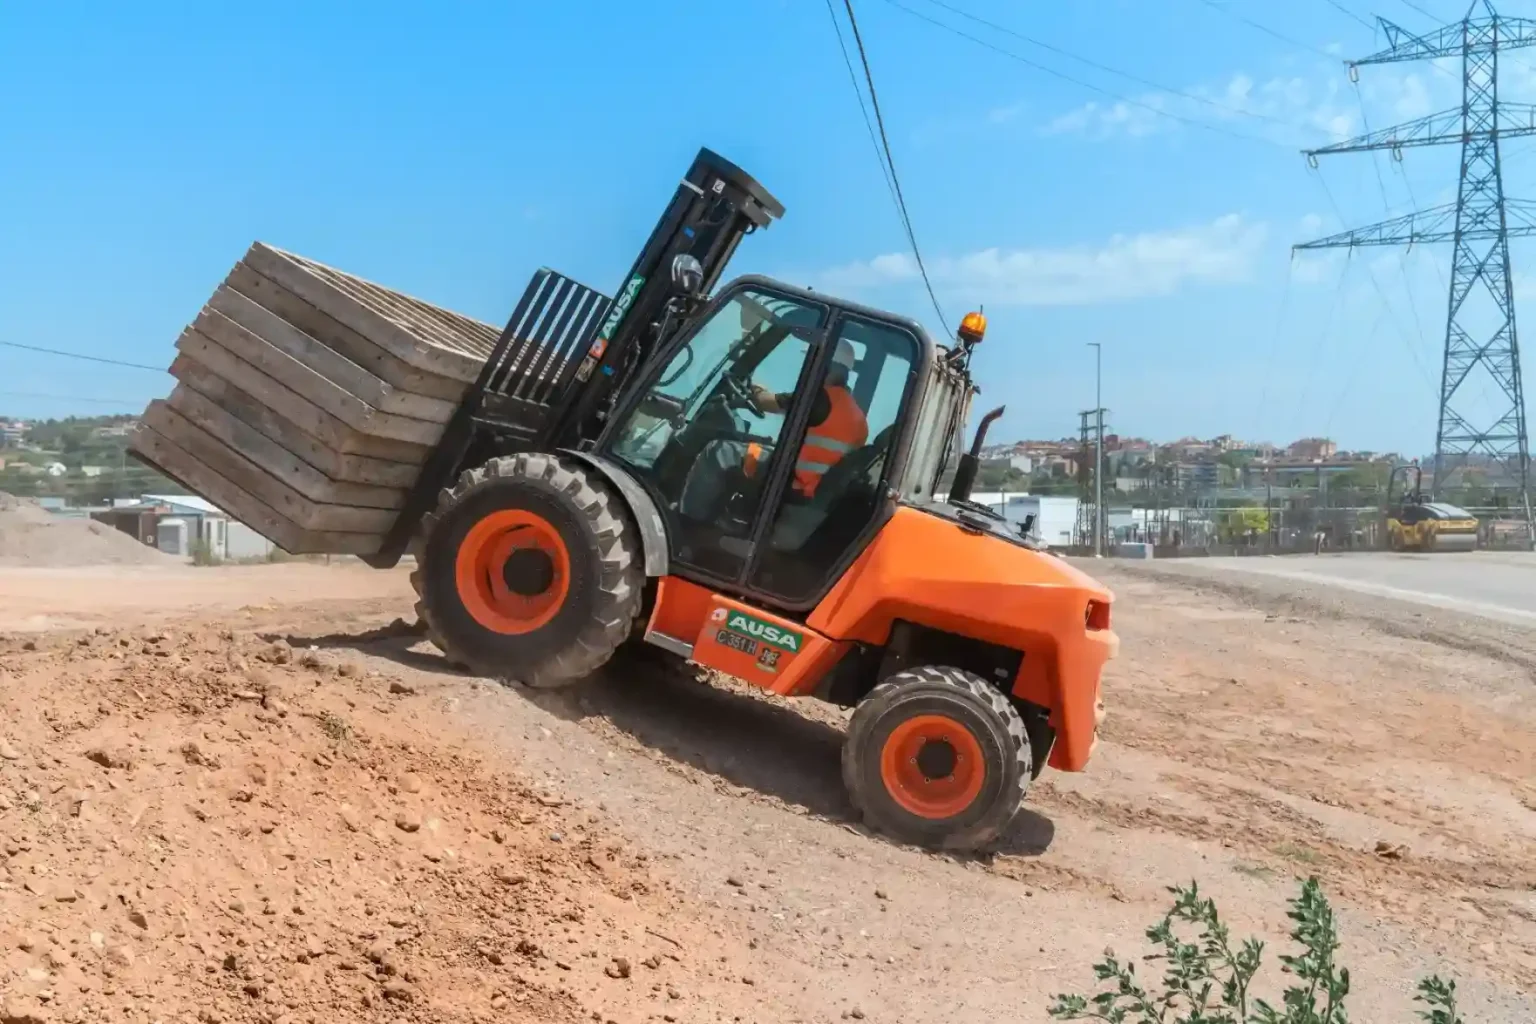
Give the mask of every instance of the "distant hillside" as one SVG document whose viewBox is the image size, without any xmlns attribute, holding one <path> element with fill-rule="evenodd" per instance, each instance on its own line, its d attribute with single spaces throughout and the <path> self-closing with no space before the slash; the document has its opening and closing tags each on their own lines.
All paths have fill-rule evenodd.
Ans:
<svg viewBox="0 0 1536 1024">
<path fill-rule="evenodd" d="M 0 423 L 11 427 L 0 450 L 0 491 L 24 497 L 63 496 L 73 504 L 102 504 L 110 498 L 132 497 L 142 493 L 176 493 L 185 489 L 127 456 L 127 436 L 137 418 L 125 415 L 71 417 L 21 422 L 25 428 L 17 430 L 18 419 L 0 414 Z"/>
</svg>

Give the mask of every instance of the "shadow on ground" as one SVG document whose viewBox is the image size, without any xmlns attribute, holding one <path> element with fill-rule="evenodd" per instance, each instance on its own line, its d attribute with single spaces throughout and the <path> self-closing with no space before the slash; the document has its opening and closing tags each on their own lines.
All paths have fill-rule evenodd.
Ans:
<svg viewBox="0 0 1536 1024">
<path fill-rule="evenodd" d="M 323 650 L 355 650 L 361 653 L 384 658 L 411 669 L 430 673 L 462 676 L 466 673 L 455 668 L 434 648 L 425 642 L 425 628 L 419 624 L 411 624 L 398 618 L 389 624 L 365 631 L 337 632 L 319 635 L 275 634 L 262 634 L 262 639 L 269 641 L 283 640 L 296 650 L 311 648 Z"/>
<path fill-rule="evenodd" d="M 625 649 L 593 677 L 569 688 L 543 692 L 515 686 L 517 692 L 551 714 L 569 721 L 617 730 L 659 756 L 839 824 L 860 827 L 840 776 L 843 729 L 824 713 L 814 712 L 808 702 L 792 701 L 712 681 L 702 669 L 680 664 L 659 650 L 639 645 Z M 424 643 L 421 631 L 400 621 L 368 632 L 284 637 L 294 648 L 349 649 L 390 660 L 408 668 L 437 675 L 464 676 L 437 651 Z M 1032 857 L 1046 852 L 1055 836 L 1052 820 L 1026 806 L 998 846 L 997 853 Z"/>
</svg>

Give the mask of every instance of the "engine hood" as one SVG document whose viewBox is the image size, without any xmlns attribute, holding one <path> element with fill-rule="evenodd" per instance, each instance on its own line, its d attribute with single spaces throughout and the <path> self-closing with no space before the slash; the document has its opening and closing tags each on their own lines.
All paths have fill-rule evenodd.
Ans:
<svg viewBox="0 0 1536 1024">
<path fill-rule="evenodd" d="M 966 531 L 999 539 L 1032 553 L 1040 564 L 1036 577 L 1039 583 L 1048 579 L 1056 585 L 1074 587 L 1099 594 L 1103 600 L 1109 600 L 1111 596 L 1107 588 L 1085 572 L 1047 551 L 1044 547 L 1023 534 L 1017 525 L 1003 518 L 984 506 L 973 504 L 957 504 L 946 501 L 904 502 L 912 509 L 952 522 Z"/>
</svg>

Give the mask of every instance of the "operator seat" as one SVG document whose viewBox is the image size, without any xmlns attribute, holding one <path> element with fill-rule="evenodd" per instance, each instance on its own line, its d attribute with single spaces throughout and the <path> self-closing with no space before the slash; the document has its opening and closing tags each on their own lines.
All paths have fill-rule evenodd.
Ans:
<svg viewBox="0 0 1536 1024">
<path fill-rule="evenodd" d="M 849 453 L 833 465 L 822 478 L 812 499 L 786 500 L 770 539 L 770 547 L 777 551 L 786 552 L 802 550 L 820 533 L 840 536 L 844 531 L 837 528 L 841 522 L 852 531 L 846 540 L 850 543 L 864 523 L 869 500 L 867 475 L 870 469 L 885 453 L 894 435 L 894 425 L 886 427 L 867 444 Z M 829 549 L 832 542 L 829 538 L 815 547 Z M 851 527 L 845 524 L 851 517 Z"/>
</svg>

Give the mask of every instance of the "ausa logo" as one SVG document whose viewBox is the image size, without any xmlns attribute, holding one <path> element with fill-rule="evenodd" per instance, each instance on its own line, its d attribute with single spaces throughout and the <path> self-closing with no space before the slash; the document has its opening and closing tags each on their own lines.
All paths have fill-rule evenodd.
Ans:
<svg viewBox="0 0 1536 1024">
<path fill-rule="evenodd" d="M 728 616 L 725 628 L 733 632 L 754 638 L 764 643 L 791 653 L 798 653 L 801 645 L 801 638 L 800 634 L 739 611 L 731 610 Z"/>
<path fill-rule="evenodd" d="M 605 341 L 611 338 L 631 306 L 645 280 L 643 276 L 637 274 L 630 279 L 615 302 L 600 332 L 600 337 Z"/>
</svg>

